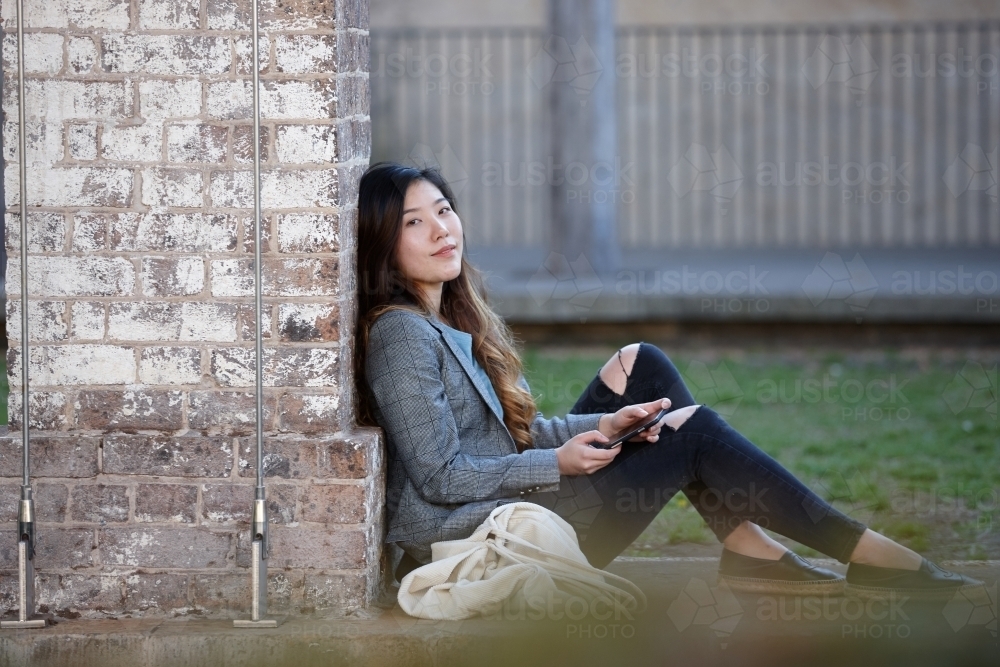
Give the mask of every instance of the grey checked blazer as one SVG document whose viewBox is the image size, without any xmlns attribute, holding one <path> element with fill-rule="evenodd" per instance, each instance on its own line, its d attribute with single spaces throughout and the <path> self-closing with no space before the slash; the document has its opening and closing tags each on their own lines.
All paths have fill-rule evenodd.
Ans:
<svg viewBox="0 0 1000 667">
<path fill-rule="evenodd" d="M 388 448 L 387 503 L 389 526 L 386 542 L 396 543 L 423 564 L 430 561 L 432 542 L 465 538 L 500 504 L 517 501 L 521 495 L 534 490 L 558 490 L 560 478 L 555 449 L 579 433 L 597 429 L 600 414 L 569 415 L 547 419 L 538 412 L 531 426 L 534 448 L 520 453 L 465 353 L 444 335 L 439 320 L 409 311 L 392 310 L 379 317 L 370 328 L 366 361 L 366 377 L 374 396 L 373 414 L 386 433 Z M 522 375 L 518 384 L 529 389 Z"/>
</svg>

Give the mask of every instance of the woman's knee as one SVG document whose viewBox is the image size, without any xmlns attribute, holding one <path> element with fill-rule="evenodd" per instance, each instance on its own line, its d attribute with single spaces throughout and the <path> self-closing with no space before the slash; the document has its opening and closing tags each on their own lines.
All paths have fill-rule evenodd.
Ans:
<svg viewBox="0 0 1000 667">
<path fill-rule="evenodd" d="M 600 372 L 601 380 L 615 393 L 620 395 L 624 394 L 628 379 L 631 374 L 640 346 L 639 342 L 627 345 L 614 354 L 602 368 Z"/>
<path fill-rule="evenodd" d="M 656 385 L 659 390 L 664 392 L 671 399 L 673 408 L 687 407 L 695 402 L 694 397 L 686 385 L 683 377 L 674 363 L 665 352 L 655 345 L 644 342 L 638 357 L 637 363 L 641 366 L 642 374 L 639 384 L 651 383 Z"/>
<path fill-rule="evenodd" d="M 667 354 L 657 346 L 653 344 L 642 342 L 642 362 L 644 366 L 650 366 L 655 367 L 660 372 L 666 372 L 671 375 L 680 377 L 679 371 Z"/>
<path fill-rule="evenodd" d="M 624 395 L 627 386 L 630 398 L 637 401 L 652 400 L 666 396 L 671 399 L 673 409 L 689 406 L 695 402 L 678 369 L 667 355 L 656 345 L 644 342 L 630 344 L 620 349 L 621 359 L 616 351 L 600 371 L 600 378 L 615 394 Z"/>
<path fill-rule="evenodd" d="M 663 423 L 676 431 L 689 419 L 700 406 L 700 404 L 696 404 L 673 410 L 663 418 Z"/>
</svg>

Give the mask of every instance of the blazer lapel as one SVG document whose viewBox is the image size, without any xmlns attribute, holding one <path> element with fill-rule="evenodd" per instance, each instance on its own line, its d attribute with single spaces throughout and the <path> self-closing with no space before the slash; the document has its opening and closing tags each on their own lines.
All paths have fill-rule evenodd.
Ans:
<svg viewBox="0 0 1000 667">
<path fill-rule="evenodd" d="M 441 333 L 443 339 L 478 392 L 484 401 L 506 430 L 499 407 L 493 404 L 492 398 L 473 367 L 471 361 L 444 330 L 441 323 L 433 318 L 429 318 L 429 322 Z"/>
</svg>

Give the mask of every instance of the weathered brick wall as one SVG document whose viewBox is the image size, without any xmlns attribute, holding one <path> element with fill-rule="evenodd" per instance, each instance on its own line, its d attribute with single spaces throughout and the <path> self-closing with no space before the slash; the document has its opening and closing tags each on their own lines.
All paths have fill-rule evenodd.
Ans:
<svg viewBox="0 0 1000 667">
<path fill-rule="evenodd" d="M 41 610 L 73 615 L 206 613 L 223 616 L 246 615 L 249 605 L 249 516 L 255 475 L 254 430 L 252 163 L 250 0 L 27 0 L 25 47 L 29 226 L 30 357 L 32 456 L 38 522 L 38 599 Z M 354 300 L 353 253 L 357 181 L 369 158 L 367 1 L 363 0 L 261 0 L 261 77 L 264 237 L 266 470 L 272 523 L 271 609 L 339 614 L 364 605 L 379 589 L 384 483 L 379 431 L 354 428 L 349 388 Z M 3 0 L 4 143 L 7 246 L 8 363 L 10 431 L 0 437 L 0 613 L 16 606 L 16 502 L 20 472 L 19 221 L 17 112 L 16 1 Z"/>
</svg>

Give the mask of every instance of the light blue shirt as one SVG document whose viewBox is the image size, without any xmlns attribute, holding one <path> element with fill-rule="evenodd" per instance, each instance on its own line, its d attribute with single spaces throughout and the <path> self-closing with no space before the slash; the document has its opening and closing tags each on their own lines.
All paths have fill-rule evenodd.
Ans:
<svg viewBox="0 0 1000 667">
<path fill-rule="evenodd" d="M 474 370 L 486 387 L 494 406 L 499 413 L 502 421 L 503 415 L 503 409 L 497 394 L 488 375 L 475 358 L 472 352 L 472 334 L 458 330 L 446 325 L 442 322 L 443 329 L 466 355 L 472 363 Z"/>
</svg>

